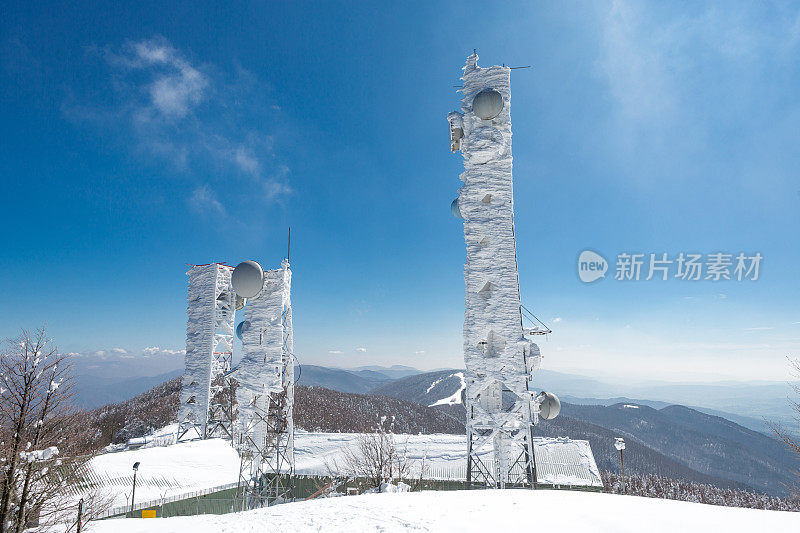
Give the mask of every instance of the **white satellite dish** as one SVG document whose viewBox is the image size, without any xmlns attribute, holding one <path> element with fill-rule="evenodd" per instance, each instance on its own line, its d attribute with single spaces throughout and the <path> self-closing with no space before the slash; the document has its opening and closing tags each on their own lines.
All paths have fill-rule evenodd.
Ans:
<svg viewBox="0 0 800 533">
<path fill-rule="evenodd" d="M 624 450 L 626 448 L 626 444 L 623 438 L 615 438 L 615 440 L 614 445 L 617 450 L 620 451 Z"/>
<path fill-rule="evenodd" d="M 246 320 L 239 323 L 236 328 L 236 335 L 241 341 L 243 333 L 247 331 L 250 327 L 250 322 Z"/>
<path fill-rule="evenodd" d="M 262 290 L 264 282 L 264 273 L 260 264 L 254 261 L 249 260 L 243 262 L 236 266 L 232 274 L 231 280 L 234 290 L 238 296 L 245 298 L 251 298 L 256 296 Z"/>
<path fill-rule="evenodd" d="M 559 399 L 555 394 L 547 392 L 541 392 L 538 397 L 540 403 L 539 408 L 539 417 L 545 420 L 550 420 L 556 418 L 560 412 L 561 404 Z"/>
<path fill-rule="evenodd" d="M 473 99 L 472 108 L 473 112 L 480 118 L 484 120 L 490 120 L 498 116 L 504 107 L 504 102 L 501 93 L 494 89 L 484 89 L 477 94 Z"/>
</svg>

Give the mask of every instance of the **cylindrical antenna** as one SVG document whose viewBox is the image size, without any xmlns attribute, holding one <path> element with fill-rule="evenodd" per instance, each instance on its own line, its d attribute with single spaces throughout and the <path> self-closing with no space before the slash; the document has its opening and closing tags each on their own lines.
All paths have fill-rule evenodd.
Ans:
<svg viewBox="0 0 800 533">
<path fill-rule="evenodd" d="M 289 261 L 290 255 L 291 235 L 291 229 L 289 226 L 288 230 L 288 234 L 287 251 L 287 262 Z"/>
</svg>

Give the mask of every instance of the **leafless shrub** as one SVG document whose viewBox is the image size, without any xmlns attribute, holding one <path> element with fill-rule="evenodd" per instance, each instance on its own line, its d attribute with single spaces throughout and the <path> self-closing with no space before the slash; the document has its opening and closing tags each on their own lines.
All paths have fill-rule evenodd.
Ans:
<svg viewBox="0 0 800 533">
<path fill-rule="evenodd" d="M 32 333 L 23 330 L 17 338 L 7 340 L 0 354 L 0 505 L 0 531 L 20 533 L 30 526 L 53 526 L 64 523 L 65 509 L 74 492 L 74 475 L 87 460 L 91 443 L 80 437 L 81 417 L 73 406 L 71 390 L 72 381 L 68 362 L 46 334 L 43 327 Z M 93 507 L 87 510 L 90 517 L 95 510 L 94 497 L 90 497 Z"/>
<path fill-rule="evenodd" d="M 334 459 L 326 461 L 326 467 L 331 478 L 340 478 L 361 479 L 366 480 L 369 486 L 381 491 L 382 483 L 406 480 L 411 480 L 417 465 L 407 457 L 407 446 L 397 444 L 395 434 L 382 431 L 359 435 L 356 448 L 346 448 L 338 461 Z M 419 480 L 414 485 L 418 485 L 423 476 L 425 467 L 424 460 L 420 463 L 419 474 Z"/>
</svg>

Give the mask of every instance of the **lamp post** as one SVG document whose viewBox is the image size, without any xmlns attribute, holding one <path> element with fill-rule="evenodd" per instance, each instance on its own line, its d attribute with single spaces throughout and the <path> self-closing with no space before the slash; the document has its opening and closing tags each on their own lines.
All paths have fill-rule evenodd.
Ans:
<svg viewBox="0 0 800 533">
<path fill-rule="evenodd" d="M 625 489 L 624 470 L 623 451 L 626 446 L 625 442 L 623 438 L 615 438 L 614 446 L 620 453 L 621 468 L 622 488 L 623 493 Z"/>
<path fill-rule="evenodd" d="M 130 511 L 132 516 L 134 509 L 135 490 L 136 484 L 136 478 L 139 466 L 140 466 L 140 462 L 138 461 L 133 464 L 134 477 L 133 475 L 133 486 L 131 500 L 131 507 Z"/>
</svg>

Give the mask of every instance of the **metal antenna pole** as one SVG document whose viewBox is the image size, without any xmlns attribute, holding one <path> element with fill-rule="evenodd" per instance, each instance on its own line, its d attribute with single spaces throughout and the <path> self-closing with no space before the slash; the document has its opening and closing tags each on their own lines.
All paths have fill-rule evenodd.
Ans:
<svg viewBox="0 0 800 533">
<path fill-rule="evenodd" d="M 288 234 L 287 251 L 287 261 L 289 261 L 290 255 L 291 234 L 291 229 L 289 226 L 288 230 Z"/>
</svg>

